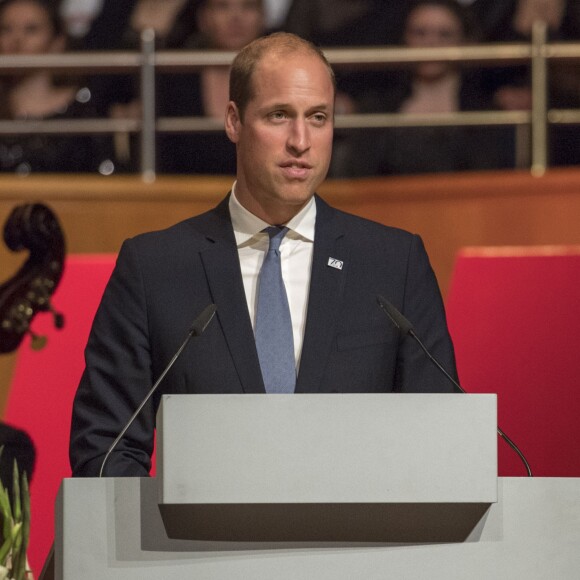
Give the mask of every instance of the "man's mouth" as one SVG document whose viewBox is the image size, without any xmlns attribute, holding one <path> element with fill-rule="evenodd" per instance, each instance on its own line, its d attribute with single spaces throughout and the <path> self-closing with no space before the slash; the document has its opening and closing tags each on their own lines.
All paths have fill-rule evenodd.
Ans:
<svg viewBox="0 0 580 580">
<path fill-rule="evenodd" d="M 312 168 L 310 164 L 304 162 L 294 161 L 288 161 L 280 164 L 281 170 L 282 168 L 284 174 L 289 178 L 294 179 L 304 179 L 309 173 Z"/>
</svg>

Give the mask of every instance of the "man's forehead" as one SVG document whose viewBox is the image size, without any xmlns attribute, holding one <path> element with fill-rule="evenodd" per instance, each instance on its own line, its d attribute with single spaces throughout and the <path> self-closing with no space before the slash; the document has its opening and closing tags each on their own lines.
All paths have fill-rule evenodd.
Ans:
<svg viewBox="0 0 580 580">
<path fill-rule="evenodd" d="M 304 68 L 306 65 L 319 67 L 322 74 L 321 79 L 327 77 L 330 83 L 332 84 L 330 73 L 322 59 L 314 53 L 307 51 L 286 50 L 282 51 L 271 52 L 265 55 L 258 61 L 254 70 L 253 78 L 262 78 L 270 75 L 282 73 L 289 74 L 294 68 Z"/>
<path fill-rule="evenodd" d="M 314 53 L 305 49 L 287 48 L 289 47 L 282 47 L 278 48 L 274 48 L 264 53 L 259 60 L 257 64 L 258 66 L 263 65 L 270 65 L 288 63 L 295 60 L 300 61 L 307 59 L 312 59 L 320 61 L 322 63 L 321 59 Z"/>
</svg>

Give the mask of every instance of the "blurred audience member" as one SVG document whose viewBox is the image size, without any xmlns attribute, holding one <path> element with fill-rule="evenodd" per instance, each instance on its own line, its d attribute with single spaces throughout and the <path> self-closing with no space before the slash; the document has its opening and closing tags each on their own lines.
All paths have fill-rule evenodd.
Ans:
<svg viewBox="0 0 580 580">
<path fill-rule="evenodd" d="M 473 9 L 481 24 L 482 32 L 482 40 L 489 42 L 530 42 L 534 21 L 544 21 L 548 26 L 549 39 L 555 41 L 580 39 L 580 2 L 571 0 L 474 0 Z M 494 103 L 501 109 L 508 110 L 531 110 L 531 92 L 529 67 L 524 67 L 502 67 L 490 69 L 485 76 L 485 88 L 494 94 Z M 563 91 L 568 93 L 566 85 L 577 75 L 570 76 L 566 71 L 561 75 L 562 68 L 556 66 L 552 93 L 559 101 L 560 84 L 564 82 Z M 565 70 L 570 71 L 569 66 L 564 65 Z"/>
<path fill-rule="evenodd" d="M 406 9 L 407 2 L 399 0 L 292 0 L 285 26 L 286 31 L 295 33 L 321 46 L 346 46 L 395 44 L 400 34 L 400 29 Z"/>
<path fill-rule="evenodd" d="M 153 29 L 155 33 L 156 45 L 158 49 L 181 48 L 186 38 L 195 31 L 197 22 L 195 15 L 201 0 L 104 0 L 102 10 L 93 23 L 83 42 L 83 47 L 87 50 L 95 51 L 106 50 L 141 50 L 141 33 L 146 29 Z M 118 118 L 135 118 L 140 116 L 139 82 L 138 73 L 134 75 L 97 75 L 92 78 L 90 86 L 100 115 Z"/>
<path fill-rule="evenodd" d="M 61 0 L 59 7 L 60 14 L 65 24 L 65 28 L 73 48 L 78 48 L 82 47 L 83 40 L 91 27 L 93 21 L 100 13 L 103 7 L 104 0 Z"/>
<path fill-rule="evenodd" d="M 195 13 L 200 0 L 100 0 L 104 3 L 102 9 L 90 28 L 85 38 L 84 47 L 90 50 L 111 50 L 139 48 L 141 33 L 146 29 L 151 29 L 155 31 L 157 45 L 161 48 L 181 46 L 183 41 L 195 28 Z"/>
<path fill-rule="evenodd" d="M 284 26 L 289 10 L 293 0 L 264 0 L 264 21 L 265 29 L 268 31 L 282 30 Z"/>
<path fill-rule="evenodd" d="M 42 70 L 12 75 L 2 80 L 0 99 L 0 118 L 17 120 L 48 119 L 58 120 L 95 117 L 90 91 L 86 88 L 58 81 L 50 71 Z M 98 141 L 89 136 L 23 135 L 0 137 L 0 170 L 28 174 L 32 172 L 85 172 L 98 170 L 110 173 L 110 163 L 98 146 Z M 4 0 L 0 5 L 0 55 L 31 55 L 64 52 L 66 45 L 66 38 L 56 7 L 46 0 Z"/>
<path fill-rule="evenodd" d="M 512 163 L 510 150 L 504 151 L 506 140 L 503 136 L 506 129 L 458 127 L 405 127 L 373 131 L 371 135 L 359 133 L 352 138 L 349 154 L 342 167 L 334 166 L 334 176 L 344 176 L 438 172 L 504 167 Z M 492 106 L 481 95 L 477 71 L 465 70 L 450 62 L 423 62 L 401 76 L 397 86 L 388 91 L 377 94 L 370 93 L 361 104 L 361 109 L 374 112 L 396 112 L 413 114 L 446 113 L 469 110 L 485 110 Z M 417 0 L 410 8 L 403 27 L 403 44 L 410 47 L 436 47 L 455 46 L 471 42 L 475 36 L 472 14 L 455 0 Z"/>
<path fill-rule="evenodd" d="M 543 21 L 547 23 L 551 39 L 566 39 L 576 36 L 578 32 L 578 15 L 580 11 L 580 5 L 574 0 L 473 0 L 472 8 L 480 24 L 483 40 L 495 42 L 505 42 L 529 39 L 534 21 Z"/>
<path fill-rule="evenodd" d="M 576 0 L 474 0 L 473 8 L 482 24 L 484 40 L 491 42 L 530 42 L 533 25 L 535 21 L 544 21 L 548 28 L 548 37 L 550 41 L 580 41 L 580 3 Z M 487 70 L 485 76 L 484 89 L 493 95 L 494 103 L 498 108 L 506 110 L 531 110 L 532 100 L 530 70 L 528 66 L 502 67 Z M 559 108 L 580 108 L 580 74 L 576 62 L 552 61 L 549 65 L 549 99 L 550 107 Z M 580 164 L 580 139 L 577 126 L 558 126 L 551 128 L 550 163 L 554 165 Z"/>
<path fill-rule="evenodd" d="M 293 0 L 283 29 L 288 32 L 292 32 L 322 47 L 344 47 L 392 45 L 399 41 L 408 2 L 399 0 Z M 382 70 L 355 70 L 336 67 L 338 90 L 336 107 L 337 113 L 347 113 L 356 112 L 356 102 L 361 94 L 370 89 L 382 90 L 389 87 L 393 74 L 387 74 Z"/>
<path fill-rule="evenodd" d="M 264 32 L 263 4 L 262 0 L 201 0 L 197 16 L 199 33 L 191 37 L 185 44 L 186 48 L 197 49 L 237 51 Z M 229 67 L 204 67 L 200 73 L 167 77 L 166 82 L 160 91 L 160 113 L 164 116 L 205 116 L 223 120 L 229 97 Z M 219 133 L 167 135 L 160 137 L 159 169 L 164 172 L 175 173 L 235 174 L 235 147 L 221 130 Z"/>
<path fill-rule="evenodd" d="M 158 49 L 181 48 L 184 42 L 197 28 L 196 12 L 201 0 L 103 0 L 102 9 L 83 40 L 83 46 L 86 50 L 97 51 L 108 50 L 141 50 L 141 33 L 147 29 L 153 29 L 155 33 L 155 44 Z M 99 116 L 120 119 L 138 119 L 141 115 L 139 72 L 130 75 L 93 75 L 89 84 Z M 118 132 L 114 137 L 112 147 L 117 168 L 124 171 L 133 171 L 138 169 L 138 136 Z"/>
</svg>

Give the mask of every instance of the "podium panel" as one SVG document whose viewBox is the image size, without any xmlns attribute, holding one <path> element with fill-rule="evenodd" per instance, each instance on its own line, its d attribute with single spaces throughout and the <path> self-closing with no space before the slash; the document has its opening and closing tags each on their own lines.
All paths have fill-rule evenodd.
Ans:
<svg viewBox="0 0 580 580">
<path fill-rule="evenodd" d="M 336 580 L 402 578 L 409 580 L 512 580 L 522 578 L 533 580 L 577 578 L 580 567 L 580 479 L 532 478 L 498 478 L 498 502 L 491 505 L 477 526 L 463 542 L 426 544 L 275 542 L 209 542 L 168 538 L 156 500 L 158 491 L 156 479 L 122 478 L 90 479 L 64 479 L 57 504 L 55 559 L 56 577 L 61 580 L 181 580 L 186 577 L 201 580 L 297 580 Z"/>
<path fill-rule="evenodd" d="M 319 395 L 165 395 L 158 413 L 159 438 L 157 467 L 160 508 L 168 534 L 171 538 L 213 541 L 274 541 L 413 542 L 464 541 L 497 495 L 496 395 L 431 394 L 371 394 Z"/>
<path fill-rule="evenodd" d="M 497 501 L 497 395 L 433 394 L 342 394 L 244 395 L 167 395 L 163 397 L 158 416 L 157 474 L 160 481 L 159 503 L 166 505 L 213 505 L 383 503 L 489 503 Z"/>
<path fill-rule="evenodd" d="M 157 477 L 153 479 L 122 478 L 65 480 L 58 501 L 56 554 L 57 578 L 209 578 L 297 578 L 334 578 L 373 577 L 355 570 L 367 556 L 388 568 L 403 555 L 404 569 L 421 570 L 432 557 L 429 546 L 463 545 L 479 541 L 498 497 L 497 470 L 496 395 L 448 394 L 375 394 L 309 395 L 170 395 L 163 397 L 158 416 Z M 494 541 L 502 538 L 502 511 L 489 531 Z M 392 545 L 403 548 L 389 555 Z"/>
</svg>

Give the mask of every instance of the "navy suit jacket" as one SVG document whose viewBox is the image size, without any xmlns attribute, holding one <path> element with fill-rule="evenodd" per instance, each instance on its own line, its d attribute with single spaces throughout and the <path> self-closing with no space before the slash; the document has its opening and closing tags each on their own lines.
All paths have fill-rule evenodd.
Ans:
<svg viewBox="0 0 580 580">
<path fill-rule="evenodd" d="M 161 386 L 108 460 L 107 475 L 147 475 L 150 466 L 156 410 L 162 393 L 265 393 L 244 291 L 238 254 L 226 199 L 213 210 L 180 223 L 166 230 L 140 235 L 124 243 L 94 321 L 86 352 L 86 367 L 75 398 L 71 436 L 71 463 L 74 475 L 96 476 L 106 451 L 184 339 L 194 318 L 211 302 L 217 305 L 217 314 L 203 336 L 190 343 Z M 428 360 L 412 340 L 401 336 L 376 303 L 378 293 L 386 297 L 410 320 L 426 345 L 450 372 L 455 375 L 454 356 L 439 290 L 420 237 L 335 210 L 318 197 L 314 249 L 306 325 L 296 393 L 387 392 L 452 392 L 450 384 Z M 342 270 L 328 265 L 329 257 L 343 262 Z"/>
</svg>

